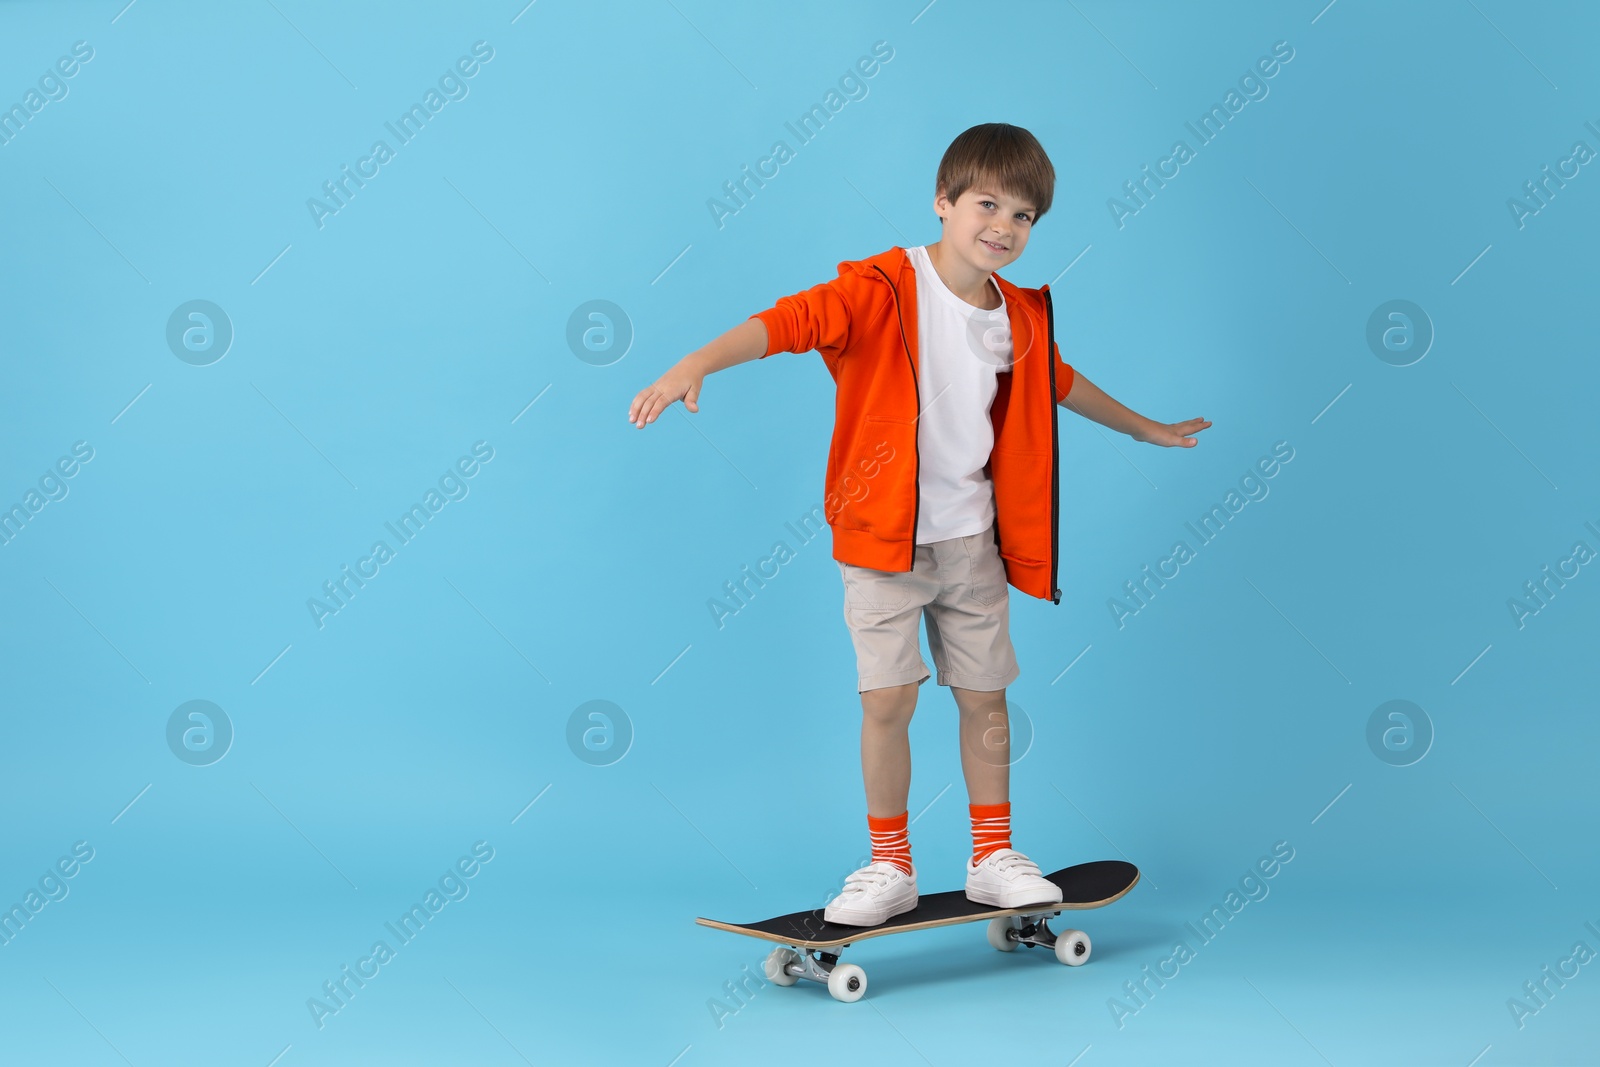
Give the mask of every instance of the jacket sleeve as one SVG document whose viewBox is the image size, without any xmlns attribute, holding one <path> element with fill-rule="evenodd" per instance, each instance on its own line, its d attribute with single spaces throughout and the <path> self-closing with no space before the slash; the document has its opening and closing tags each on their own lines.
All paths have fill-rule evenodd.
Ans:
<svg viewBox="0 0 1600 1067">
<path fill-rule="evenodd" d="M 768 333 L 768 349 L 761 358 L 780 352 L 805 352 L 816 350 L 830 357 L 835 356 L 847 345 L 850 328 L 850 309 L 837 278 L 792 295 L 779 298 L 773 306 L 750 317 L 761 319 Z"/>
<path fill-rule="evenodd" d="M 1053 357 L 1056 362 L 1055 372 L 1056 404 L 1061 405 L 1066 399 L 1072 388 L 1075 378 L 1075 370 L 1062 359 L 1058 343 L 1054 347 Z"/>
</svg>

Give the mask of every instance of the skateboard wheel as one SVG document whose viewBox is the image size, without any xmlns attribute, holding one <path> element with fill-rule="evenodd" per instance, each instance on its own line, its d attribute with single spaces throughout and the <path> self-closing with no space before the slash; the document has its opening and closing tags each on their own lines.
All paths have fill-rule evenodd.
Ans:
<svg viewBox="0 0 1600 1067">
<path fill-rule="evenodd" d="M 1057 959 L 1062 963 L 1071 966 L 1080 966 L 1089 959 L 1091 951 L 1091 941 L 1087 934 L 1078 930 L 1066 930 L 1058 933 L 1054 948 Z"/>
<path fill-rule="evenodd" d="M 764 967 L 766 977 L 776 985 L 785 986 L 792 986 L 798 981 L 797 977 L 786 969 L 789 964 L 800 962 L 799 954 L 791 948 L 781 947 L 772 951 L 766 959 Z"/>
<path fill-rule="evenodd" d="M 833 998 L 842 1002 L 853 1002 L 861 999 L 867 989 L 867 979 L 863 969 L 853 964 L 839 964 L 834 967 L 828 977 L 828 989 Z"/>
<path fill-rule="evenodd" d="M 1012 928 L 1011 918 L 1007 917 L 996 917 L 989 922 L 987 928 L 987 936 L 990 945 L 999 951 L 1006 952 L 1014 951 L 1018 944 L 1007 935 Z"/>
</svg>

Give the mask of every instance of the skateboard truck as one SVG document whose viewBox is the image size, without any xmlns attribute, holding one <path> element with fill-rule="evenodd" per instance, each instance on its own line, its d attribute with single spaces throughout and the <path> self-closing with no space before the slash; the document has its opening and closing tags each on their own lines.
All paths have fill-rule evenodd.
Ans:
<svg viewBox="0 0 1600 1067">
<path fill-rule="evenodd" d="M 799 951 L 790 947 L 782 947 L 772 950 L 765 962 L 766 976 L 778 986 L 792 986 L 801 978 L 825 985 L 835 999 L 845 1002 L 857 1001 L 865 994 L 867 982 L 865 972 L 855 964 L 839 964 L 839 952 L 850 943 L 836 946 L 836 951 L 806 947 Z"/>
<path fill-rule="evenodd" d="M 1050 929 L 1048 921 L 1061 913 L 1057 910 L 994 918 L 988 925 L 988 938 L 992 946 L 1001 951 L 1014 951 L 1017 946 L 1053 948 L 1059 961 L 1067 965 L 1076 966 L 1086 962 L 1091 952 L 1091 944 L 1087 934 L 1076 930 L 1068 930 L 1058 934 Z"/>
</svg>

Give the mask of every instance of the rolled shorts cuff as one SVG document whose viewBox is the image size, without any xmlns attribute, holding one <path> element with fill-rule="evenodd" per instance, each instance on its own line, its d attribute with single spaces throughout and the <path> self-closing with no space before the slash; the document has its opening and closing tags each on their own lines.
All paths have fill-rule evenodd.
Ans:
<svg viewBox="0 0 1600 1067">
<path fill-rule="evenodd" d="M 883 672 L 858 677 L 858 693 L 881 688 L 885 688 L 912 683 L 920 685 L 932 677 L 925 664 L 919 664 L 915 667 L 889 672 Z"/>
<path fill-rule="evenodd" d="M 1020 666 L 1014 665 L 1010 670 L 1000 674 L 980 675 L 954 671 L 938 670 L 936 685 L 953 686 L 974 691 L 995 691 L 1007 688 L 1020 677 Z"/>
</svg>

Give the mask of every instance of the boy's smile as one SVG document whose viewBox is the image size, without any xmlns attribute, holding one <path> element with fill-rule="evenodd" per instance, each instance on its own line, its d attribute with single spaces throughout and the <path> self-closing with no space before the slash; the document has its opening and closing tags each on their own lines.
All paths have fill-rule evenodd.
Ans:
<svg viewBox="0 0 1600 1067">
<path fill-rule="evenodd" d="M 993 183 L 985 182 L 965 191 L 953 203 L 942 190 L 935 199 L 935 210 L 943 218 L 941 240 L 928 248 L 930 258 L 952 292 L 976 306 L 998 306 L 998 299 L 989 283 L 989 274 L 1017 260 L 1025 248 L 1036 212 L 1033 205 L 1001 192 Z"/>
</svg>

